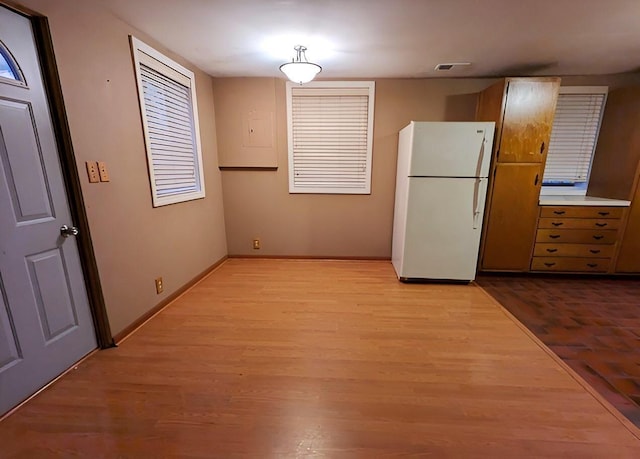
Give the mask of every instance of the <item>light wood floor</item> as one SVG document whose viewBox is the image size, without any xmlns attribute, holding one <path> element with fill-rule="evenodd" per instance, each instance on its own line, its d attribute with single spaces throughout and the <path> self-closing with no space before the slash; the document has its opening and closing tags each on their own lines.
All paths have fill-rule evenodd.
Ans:
<svg viewBox="0 0 640 459">
<path fill-rule="evenodd" d="M 640 457 L 638 433 L 615 416 L 512 320 L 509 315 L 477 286 L 399 284 L 389 262 L 258 260 L 231 259 L 118 347 L 93 356 L 0 424 L 0 457 L 246 457 L 250 458 L 311 457 L 488 457 L 505 458 L 538 457 Z"/>
</svg>

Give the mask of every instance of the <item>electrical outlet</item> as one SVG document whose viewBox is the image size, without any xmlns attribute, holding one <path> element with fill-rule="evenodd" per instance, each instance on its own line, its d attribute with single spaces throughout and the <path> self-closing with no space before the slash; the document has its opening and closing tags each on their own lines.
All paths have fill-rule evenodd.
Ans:
<svg viewBox="0 0 640 459">
<path fill-rule="evenodd" d="M 163 292 L 163 281 L 162 277 L 159 277 L 155 279 L 155 283 L 157 295 Z"/>
<path fill-rule="evenodd" d="M 102 161 L 98 161 L 97 165 L 98 167 L 99 177 L 101 182 L 108 182 L 110 181 L 108 172 L 106 164 L 106 162 Z"/>
<path fill-rule="evenodd" d="M 94 161 L 87 161 L 86 163 L 86 167 L 88 175 L 88 178 L 90 183 L 96 183 L 100 182 L 100 177 L 99 175 L 97 163 Z"/>
<path fill-rule="evenodd" d="M 254 239 L 253 242 L 253 249 L 260 249 L 260 239 Z"/>
</svg>

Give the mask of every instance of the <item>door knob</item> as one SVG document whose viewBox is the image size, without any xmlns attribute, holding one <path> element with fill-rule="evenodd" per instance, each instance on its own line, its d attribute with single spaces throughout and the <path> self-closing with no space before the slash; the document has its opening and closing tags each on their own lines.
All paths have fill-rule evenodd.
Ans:
<svg viewBox="0 0 640 459">
<path fill-rule="evenodd" d="M 80 233 L 77 227 L 72 226 L 70 227 L 66 225 L 63 225 L 60 229 L 60 233 L 63 237 L 76 236 Z"/>
</svg>

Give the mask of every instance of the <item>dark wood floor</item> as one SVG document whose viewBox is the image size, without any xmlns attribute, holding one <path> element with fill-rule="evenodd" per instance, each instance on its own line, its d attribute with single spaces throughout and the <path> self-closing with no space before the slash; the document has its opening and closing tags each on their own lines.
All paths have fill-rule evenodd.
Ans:
<svg viewBox="0 0 640 459">
<path fill-rule="evenodd" d="M 114 458 L 353 458 L 440 457 L 463 458 L 594 457 L 640 458 L 639 430 L 597 396 L 477 285 L 401 284 L 389 262 L 324 261 L 231 259 L 116 348 L 96 353 L 0 424 L 0 457 L 35 458 L 61 457 Z"/>
<path fill-rule="evenodd" d="M 542 341 L 632 422 L 640 428 L 640 279 L 563 278 L 511 276 L 480 276 L 476 282 L 495 298 Z"/>
</svg>

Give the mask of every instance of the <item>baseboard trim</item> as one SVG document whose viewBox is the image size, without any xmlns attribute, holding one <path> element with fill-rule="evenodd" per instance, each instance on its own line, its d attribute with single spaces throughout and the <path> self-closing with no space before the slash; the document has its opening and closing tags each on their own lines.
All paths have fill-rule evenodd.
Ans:
<svg viewBox="0 0 640 459">
<path fill-rule="evenodd" d="M 272 259 L 285 260 L 289 259 L 294 260 L 327 260 L 350 261 L 391 261 L 391 257 L 373 257 L 351 256 L 337 256 L 293 255 L 260 255 L 238 254 L 233 255 L 228 255 L 228 259 Z"/>
<path fill-rule="evenodd" d="M 132 335 L 146 323 L 193 287 L 206 278 L 224 263 L 229 257 L 225 256 L 200 273 L 162 301 L 120 332 L 114 336 L 116 346 L 120 344 Z"/>
</svg>

